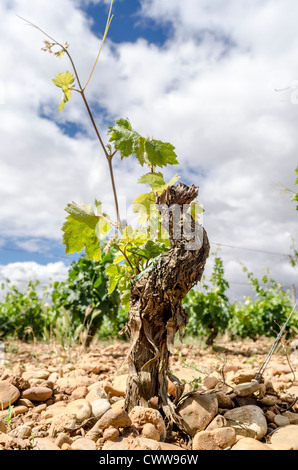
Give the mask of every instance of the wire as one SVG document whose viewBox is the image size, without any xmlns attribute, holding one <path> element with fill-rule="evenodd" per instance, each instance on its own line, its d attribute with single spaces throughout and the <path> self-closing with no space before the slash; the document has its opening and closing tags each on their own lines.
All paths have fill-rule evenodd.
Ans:
<svg viewBox="0 0 298 470">
<path fill-rule="evenodd" d="M 264 250 L 247 247 L 243 247 L 230 245 L 226 244 L 213 242 L 211 245 L 219 245 L 221 246 L 230 248 L 256 252 L 268 254 L 278 256 L 289 257 L 289 254 L 279 253 L 280 252 L 275 252 Z"/>
</svg>

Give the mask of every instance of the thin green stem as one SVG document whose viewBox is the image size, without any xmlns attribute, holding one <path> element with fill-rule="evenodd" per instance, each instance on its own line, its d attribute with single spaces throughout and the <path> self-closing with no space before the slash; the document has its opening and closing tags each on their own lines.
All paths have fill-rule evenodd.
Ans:
<svg viewBox="0 0 298 470">
<path fill-rule="evenodd" d="M 104 34 L 102 40 L 100 48 L 96 59 L 89 77 L 83 90 L 84 91 L 89 83 L 94 72 L 96 66 L 99 59 L 100 54 L 105 40 L 110 26 L 111 22 L 113 18 L 113 14 L 111 17 L 111 13 L 113 4 L 113 0 L 111 0 L 110 8 L 106 25 Z"/>
<path fill-rule="evenodd" d="M 111 156 L 108 152 L 105 146 L 98 129 L 94 119 L 89 105 L 85 95 L 84 91 L 92 75 L 100 53 L 98 55 L 90 76 L 88 81 L 84 88 L 82 87 L 76 67 L 70 54 L 66 48 L 61 44 L 40 28 L 31 22 L 17 15 L 20 18 L 27 22 L 31 26 L 37 29 L 50 39 L 65 52 L 69 59 L 73 69 L 79 88 L 79 90 L 75 90 L 81 94 L 83 100 L 94 129 L 103 151 L 108 162 L 109 169 L 112 186 L 115 205 L 118 228 L 121 234 L 122 233 L 121 226 L 121 220 L 119 210 L 118 200 L 113 170 L 112 163 L 112 159 L 116 152 L 116 150 Z M 112 1 L 103 41 L 102 41 L 101 49 L 105 38 L 110 24 L 112 19 L 111 15 Z"/>
<path fill-rule="evenodd" d="M 125 252 L 125 248 L 123 251 L 118 244 L 114 243 L 113 242 L 113 246 L 115 246 L 122 254 L 125 258 L 132 270 L 133 272 L 134 270 L 134 268 L 130 261 Z"/>
</svg>

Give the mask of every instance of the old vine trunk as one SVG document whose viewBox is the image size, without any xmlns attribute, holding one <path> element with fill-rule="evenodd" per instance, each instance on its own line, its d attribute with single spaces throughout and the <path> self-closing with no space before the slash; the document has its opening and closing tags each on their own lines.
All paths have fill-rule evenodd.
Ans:
<svg viewBox="0 0 298 470">
<path fill-rule="evenodd" d="M 162 409 L 169 427 L 174 422 L 179 425 L 179 418 L 175 412 L 175 404 L 183 392 L 183 384 L 169 372 L 169 360 L 170 354 L 173 349 L 174 336 L 178 330 L 182 332 L 188 321 L 188 316 L 181 304 L 182 300 L 193 286 L 201 279 L 209 252 L 209 244 L 207 235 L 203 227 L 196 223 L 186 211 L 190 203 L 198 196 L 198 188 L 193 185 L 189 186 L 180 183 L 176 186 L 169 187 L 157 199 L 157 205 L 162 219 L 162 223 L 168 232 L 170 241 L 170 250 L 154 259 L 147 269 L 143 271 L 133 280 L 131 292 L 128 327 L 131 338 L 131 346 L 128 358 L 129 374 L 127 385 L 125 408 L 128 412 L 136 405 L 158 407 Z M 175 403 L 171 401 L 168 395 L 168 380 L 172 381 L 176 388 L 176 396 Z"/>
</svg>

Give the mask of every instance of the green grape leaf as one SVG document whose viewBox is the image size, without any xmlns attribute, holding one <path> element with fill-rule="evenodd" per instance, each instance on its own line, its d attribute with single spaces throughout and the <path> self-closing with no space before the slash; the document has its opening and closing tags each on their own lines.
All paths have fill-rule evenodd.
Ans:
<svg viewBox="0 0 298 470">
<path fill-rule="evenodd" d="M 156 140 L 147 140 L 145 143 L 145 150 L 147 155 L 147 159 L 148 159 L 151 165 L 160 167 L 167 166 L 167 164 L 172 164 L 170 165 L 178 164 L 177 157 L 174 151 L 174 146 L 169 143 Z"/>
<path fill-rule="evenodd" d="M 141 166 L 143 166 L 146 164 L 150 165 L 149 164 L 149 160 L 148 160 L 145 148 L 146 139 L 145 138 L 140 136 L 139 140 L 138 141 L 138 146 L 136 150 L 136 157 Z"/>
<path fill-rule="evenodd" d="M 143 137 L 131 128 L 132 127 L 128 119 L 120 119 L 115 121 L 116 125 L 112 127 L 110 125 L 108 133 L 111 136 L 109 141 L 113 143 L 116 150 L 120 151 L 121 159 L 128 157 L 135 154 L 139 163 L 143 166 L 144 164 L 161 167 L 169 165 L 178 164 L 177 157 L 174 151 L 174 146 L 169 143 Z"/>
<path fill-rule="evenodd" d="M 53 80 L 54 84 L 58 87 L 62 88 L 62 89 L 64 93 L 68 91 L 70 85 L 74 83 L 75 78 L 74 77 L 71 73 L 67 71 L 66 73 L 59 73 Z"/>
<path fill-rule="evenodd" d="M 200 216 L 204 211 L 203 207 L 196 201 L 193 201 L 190 205 L 190 206 L 187 212 L 189 213 L 194 221 L 199 221 Z"/>
<path fill-rule="evenodd" d="M 160 254 L 164 252 L 168 251 L 168 247 L 163 243 L 157 241 L 149 240 L 145 243 L 144 250 L 147 254 L 149 258 L 154 258 Z"/>
<path fill-rule="evenodd" d="M 109 142 L 114 142 L 114 146 L 116 150 L 120 151 L 121 157 L 122 158 L 128 157 L 136 153 L 138 149 L 140 136 L 137 132 L 133 131 L 130 122 L 126 119 L 120 119 L 115 121 L 117 125 L 113 127 L 109 126 L 108 134 L 110 134 Z"/>
<path fill-rule="evenodd" d="M 56 86 L 62 89 L 63 93 L 63 95 L 60 103 L 58 109 L 60 113 L 64 108 L 66 102 L 69 101 L 72 95 L 70 86 L 74 83 L 75 78 L 74 77 L 71 73 L 67 71 L 66 73 L 60 73 L 52 80 Z"/>
<path fill-rule="evenodd" d="M 115 289 L 116 288 L 119 281 L 119 279 L 121 276 L 121 269 L 118 265 L 114 264 L 111 264 L 106 267 L 105 271 L 108 275 L 109 276 L 108 283 L 108 294 L 111 294 Z"/>
<path fill-rule="evenodd" d="M 181 177 L 177 175 L 175 175 L 169 182 L 160 187 L 156 189 L 157 194 L 159 195 L 167 188 L 174 185 L 179 179 Z"/>
<path fill-rule="evenodd" d="M 138 183 L 145 184 L 147 184 L 153 189 L 151 190 L 158 189 L 166 184 L 165 183 L 162 173 L 160 172 L 158 173 L 153 172 L 143 175 L 138 181 Z"/>
<path fill-rule="evenodd" d="M 133 202 L 133 212 L 136 213 L 140 213 L 140 219 L 138 220 L 138 224 L 141 224 L 145 222 L 150 219 L 150 215 L 152 215 L 155 203 L 155 196 L 153 192 L 148 192 L 150 193 L 144 193 L 137 196 Z"/>
<path fill-rule="evenodd" d="M 85 247 L 85 251 L 89 259 L 93 259 L 99 261 L 101 258 L 101 251 L 100 242 L 95 231 L 99 216 L 95 215 L 91 204 L 82 204 L 71 203 L 66 206 L 65 211 L 70 215 L 66 217 L 66 221 L 63 225 L 62 230 L 64 232 L 63 237 L 63 242 L 65 245 L 65 254 L 78 252 L 79 254 Z"/>
</svg>

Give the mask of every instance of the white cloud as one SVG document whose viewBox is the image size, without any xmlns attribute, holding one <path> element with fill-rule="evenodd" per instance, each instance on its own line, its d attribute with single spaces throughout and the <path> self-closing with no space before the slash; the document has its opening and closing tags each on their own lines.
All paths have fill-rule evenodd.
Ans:
<svg viewBox="0 0 298 470">
<path fill-rule="evenodd" d="M 53 263 L 49 263 L 46 265 L 41 265 L 35 262 L 20 262 L 10 263 L 4 266 L 0 266 L 0 283 L 5 282 L 6 288 L 0 292 L 1 296 L 5 295 L 8 285 L 5 281 L 9 280 L 10 282 L 9 286 L 14 285 L 22 291 L 27 288 L 29 281 L 39 281 L 38 291 L 42 293 L 42 286 L 49 286 L 52 281 L 65 281 L 69 268 L 62 261 Z"/>
<path fill-rule="evenodd" d="M 142 39 L 132 43 L 120 43 L 116 47 L 108 39 L 86 94 L 93 104 L 105 109 L 106 115 L 96 115 L 100 128 L 106 130 L 106 118 L 113 119 L 128 116 L 136 130 L 175 144 L 181 167 L 165 170 L 167 177 L 179 172 L 183 179 L 200 186 L 200 199 L 205 206 L 204 223 L 212 241 L 276 252 L 288 253 L 292 235 L 297 236 L 297 214 L 288 197 L 280 194 L 274 183 L 294 187 L 298 148 L 297 131 L 298 107 L 281 101 L 289 97 L 289 93 L 276 93 L 273 89 L 288 86 L 297 76 L 297 60 L 298 41 L 296 30 L 298 7 L 288 0 L 281 2 L 276 0 L 241 2 L 234 0 L 197 1 L 193 0 L 142 0 L 142 17 L 149 17 L 158 23 L 171 24 L 173 34 L 161 48 Z M 80 98 L 76 92 L 61 115 L 56 114 L 61 93 L 50 81 L 57 73 L 71 68 L 65 57 L 59 61 L 41 51 L 43 36 L 33 28 L 25 26 L 14 14 L 20 15 L 35 23 L 62 42 L 67 41 L 84 84 L 94 62 L 100 42 L 91 32 L 91 20 L 78 8 L 84 1 L 56 0 L 15 0 L 0 4 L 2 23 L 0 38 L 2 44 L 0 81 L 4 90 L 5 103 L 0 106 L 1 159 L 0 164 L 0 212 L 2 236 L 61 239 L 61 227 L 65 214 L 63 209 L 68 202 L 92 202 L 97 198 L 112 206 L 113 202 L 107 166 Z M 230 280 L 239 277 L 237 259 L 251 264 L 252 270 L 261 272 L 264 264 L 268 264 L 274 276 L 289 285 L 296 280 L 295 270 L 289 267 L 285 257 L 222 248 Z M 115 173 L 123 214 L 126 206 L 140 190 L 135 183 L 142 170 L 131 161 L 115 161 Z M 73 121 L 88 133 L 69 138 L 56 124 Z M 40 117 L 43 110 L 52 120 Z M 112 21 L 117 25 L 117 14 Z"/>
</svg>

